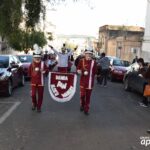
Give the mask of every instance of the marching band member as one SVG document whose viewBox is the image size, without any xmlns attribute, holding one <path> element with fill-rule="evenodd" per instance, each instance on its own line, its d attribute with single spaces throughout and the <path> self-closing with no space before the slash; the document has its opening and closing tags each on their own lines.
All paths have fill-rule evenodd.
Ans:
<svg viewBox="0 0 150 150">
<path fill-rule="evenodd" d="M 29 74 L 31 77 L 31 89 L 32 105 L 32 110 L 38 109 L 37 110 L 37 112 L 41 112 L 41 108 L 43 100 L 44 86 L 44 75 L 49 72 L 48 71 L 47 67 L 43 61 L 41 61 L 42 54 L 40 49 L 39 48 L 37 44 L 34 44 L 33 49 L 34 47 L 33 57 L 33 61 L 30 66 L 29 69 Z M 37 101 L 36 93 L 38 93 L 38 99 Z"/>
<path fill-rule="evenodd" d="M 67 73 L 68 65 L 68 60 L 69 56 L 71 56 L 73 52 L 71 51 L 70 50 L 67 54 L 66 51 L 67 50 L 64 43 L 62 49 L 61 47 L 62 52 L 61 53 L 56 50 L 50 45 L 50 47 L 54 52 L 57 56 L 58 54 L 58 71 L 60 72 Z"/>
<path fill-rule="evenodd" d="M 92 89 L 94 85 L 94 77 L 96 73 L 96 61 L 92 59 L 92 54 L 93 56 L 92 50 L 88 49 L 86 51 L 85 49 L 84 55 L 85 53 L 85 57 L 80 60 L 78 65 L 77 68 L 77 73 L 80 74 L 81 74 L 80 81 L 80 111 L 84 111 L 85 115 L 89 115 L 89 111 L 90 99 L 92 91 Z"/>
</svg>

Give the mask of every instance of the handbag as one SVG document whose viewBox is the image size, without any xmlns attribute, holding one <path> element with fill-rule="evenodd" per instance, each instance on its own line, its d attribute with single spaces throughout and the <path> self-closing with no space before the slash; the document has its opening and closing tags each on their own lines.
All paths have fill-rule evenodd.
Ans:
<svg viewBox="0 0 150 150">
<path fill-rule="evenodd" d="M 148 84 L 149 85 L 145 85 L 144 94 L 144 96 L 147 96 L 145 97 L 150 96 L 150 85 Z"/>
</svg>

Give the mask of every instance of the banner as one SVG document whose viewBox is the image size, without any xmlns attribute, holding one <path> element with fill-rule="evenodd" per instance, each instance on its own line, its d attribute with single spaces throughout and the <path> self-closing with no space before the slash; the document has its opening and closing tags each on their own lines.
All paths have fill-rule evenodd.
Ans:
<svg viewBox="0 0 150 150">
<path fill-rule="evenodd" d="M 58 102 L 66 102 L 71 100 L 74 95 L 76 91 L 77 75 L 72 73 L 68 73 L 54 72 L 49 72 L 49 77 L 48 84 L 49 92 L 53 100 L 54 100 Z"/>
</svg>

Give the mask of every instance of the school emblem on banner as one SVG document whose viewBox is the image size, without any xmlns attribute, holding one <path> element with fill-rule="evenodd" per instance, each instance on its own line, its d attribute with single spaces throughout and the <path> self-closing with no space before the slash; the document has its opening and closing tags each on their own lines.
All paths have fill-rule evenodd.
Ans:
<svg viewBox="0 0 150 150">
<path fill-rule="evenodd" d="M 49 92 L 53 100 L 57 101 L 58 102 L 66 102 L 71 100 L 74 95 L 76 91 L 76 85 L 77 79 L 77 75 L 72 73 L 67 73 L 53 72 L 49 72 L 49 77 L 48 84 Z"/>
</svg>

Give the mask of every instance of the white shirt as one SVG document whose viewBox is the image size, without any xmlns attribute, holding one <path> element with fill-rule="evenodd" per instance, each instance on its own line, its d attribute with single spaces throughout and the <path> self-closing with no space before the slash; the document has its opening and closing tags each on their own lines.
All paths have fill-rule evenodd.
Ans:
<svg viewBox="0 0 150 150">
<path fill-rule="evenodd" d="M 55 52 L 54 53 L 58 55 L 58 67 L 68 67 L 68 58 L 71 54 L 72 55 L 73 52 L 71 51 L 67 53 L 63 54 L 54 49 L 51 49 Z"/>
</svg>

